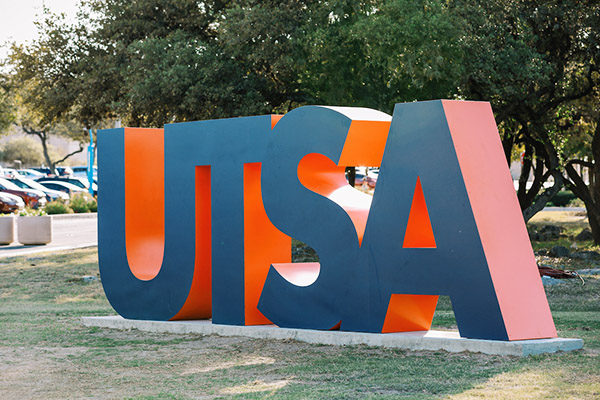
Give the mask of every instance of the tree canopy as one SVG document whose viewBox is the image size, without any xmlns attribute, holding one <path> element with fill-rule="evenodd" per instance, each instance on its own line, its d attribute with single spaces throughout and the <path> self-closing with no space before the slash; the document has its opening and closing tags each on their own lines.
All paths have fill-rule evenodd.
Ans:
<svg viewBox="0 0 600 400">
<path fill-rule="evenodd" d="M 468 23 L 465 38 L 465 75 L 460 87 L 461 94 L 468 99 L 491 101 L 502 134 L 507 157 L 514 146 L 522 147 L 525 154 L 518 195 L 526 220 L 542 208 L 546 203 L 563 186 L 563 170 L 565 133 L 560 124 L 561 114 L 575 105 L 576 101 L 590 95 L 599 82 L 598 69 L 600 59 L 598 35 L 600 5 L 594 1 L 554 0 L 540 3 L 523 0 L 498 0 L 485 2 L 456 2 L 457 10 Z M 536 198 L 542 186 L 551 176 L 554 182 L 552 188 Z M 531 189 L 527 192 L 526 185 L 530 171 L 535 178 Z"/>
<path fill-rule="evenodd" d="M 490 101 L 495 112 L 508 162 L 517 154 L 524 153 L 518 197 L 526 220 L 538 211 L 565 184 L 581 197 L 600 198 L 600 191 L 587 193 L 569 168 L 582 165 L 595 171 L 594 137 L 598 131 L 598 97 L 600 50 L 600 3 L 592 0 L 550 0 L 542 3 L 523 0 L 330 0 L 234 1 L 158 0 L 82 0 L 77 22 L 69 25 L 59 16 L 47 15 L 40 23 L 40 38 L 28 47 L 14 47 L 10 61 L 14 71 L 9 80 L 13 95 L 7 97 L 0 84 L 0 115 L 27 121 L 39 131 L 69 121 L 85 128 L 114 118 L 134 126 L 160 126 L 171 122 L 284 112 L 303 104 L 363 106 L 391 112 L 396 102 L 448 98 Z M 585 204 L 598 209 L 598 240 L 600 244 L 600 206 L 590 200 Z M 5 112 L 6 104 L 16 104 L 17 113 Z M 530 188 L 527 183 L 530 174 L 535 178 Z"/>
</svg>

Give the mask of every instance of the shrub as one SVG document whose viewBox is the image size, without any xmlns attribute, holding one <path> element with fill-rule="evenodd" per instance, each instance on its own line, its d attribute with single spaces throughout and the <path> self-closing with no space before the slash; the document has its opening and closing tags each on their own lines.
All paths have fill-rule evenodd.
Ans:
<svg viewBox="0 0 600 400">
<path fill-rule="evenodd" d="M 95 200 L 90 194 L 86 193 L 77 193 L 71 198 L 70 205 L 71 209 L 76 213 L 87 213 L 91 211 L 91 208 L 98 208 L 95 205 Z"/>
<path fill-rule="evenodd" d="M 574 198 L 576 199 L 571 200 L 568 205 L 570 207 L 585 207 L 585 206 L 584 202 L 580 199 L 578 198 Z"/>
<path fill-rule="evenodd" d="M 25 165 L 39 165 L 44 161 L 42 147 L 40 143 L 29 137 L 18 137 L 10 139 L 5 143 L 4 143 L 0 149 L 0 161 L 3 163 L 13 163 L 13 160 L 20 160 Z"/>
<path fill-rule="evenodd" d="M 557 207 L 564 207 L 577 197 L 570 191 L 560 191 L 554 196 L 553 196 L 548 205 L 553 205 Z"/>
<path fill-rule="evenodd" d="M 94 198 L 92 198 L 90 202 L 87 204 L 89 204 L 89 208 L 90 212 L 97 212 L 97 200 Z"/>
<path fill-rule="evenodd" d="M 27 207 L 18 213 L 19 216 L 41 216 L 46 215 L 46 214 L 45 210 L 41 209 L 33 209 L 29 207 Z"/>
<path fill-rule="evenodd" d="M 66 214 L 73 213 L 73 210 L 61 199 L 53 201 L 52 201 L 46 204 L 45 208 L 45 212 L 50 215 L 53 214 Z"/>
</svg>

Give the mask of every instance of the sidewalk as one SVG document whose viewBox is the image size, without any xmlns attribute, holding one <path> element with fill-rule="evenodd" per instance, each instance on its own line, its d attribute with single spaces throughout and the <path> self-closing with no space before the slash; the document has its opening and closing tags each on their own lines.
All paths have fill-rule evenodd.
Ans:
<svg viewBox="0 0 600 400">
<path fill-rule="evenodd" d="M 17 242 L 18 232 L 18 224 L 15 224 L 15 242 L 9 245 L 0 246 L 0 258 L 19 256 L 45 252 L 58 251 L 97 246 L 97 214 L 93 213 L 86 214 L 74 214 L 52 215 L 52 241 L 46 245 L 29 246 L 23 245 Z"/>
<path fill-rule="evenodd" d="M 546 207 L 541 211 L 558 211 L 577 212 L 585 212 L 587 208 L 583 207 Z"/>
</svg>

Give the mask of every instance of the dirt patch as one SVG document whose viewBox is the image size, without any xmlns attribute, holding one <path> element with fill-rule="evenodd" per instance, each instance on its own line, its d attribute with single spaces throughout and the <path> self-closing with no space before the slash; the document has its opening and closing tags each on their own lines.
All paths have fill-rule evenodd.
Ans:
<svg viewBox="0 0 600 400">
<path fill-rule="evenodd" d="M 62 373 L 65 365 L 69 363 L 69 358 L 87 352 L 86 348 L 37 347 L 31 348 L 22 348 L 0 347 L 0 392 L 5 399 L 47 398 L 67 398 L 71 394 L 66 390 L 72 383 L 70 377 Z"/>
</svg>

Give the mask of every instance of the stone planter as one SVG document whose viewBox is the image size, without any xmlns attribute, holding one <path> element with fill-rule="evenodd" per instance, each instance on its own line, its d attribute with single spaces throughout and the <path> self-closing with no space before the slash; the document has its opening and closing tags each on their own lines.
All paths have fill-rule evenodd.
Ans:
<svg viewBox="0 0 600 400">
<path fill-rule="evenodd" d="M 42 216 L 18 216 L 18 241 L 24 245 L 40 245 L 50 243 L 52 239 L 52 217 L 48 215 Z"/>
<path fill-rule="evenodd" d="M 8 245 L 14 241 L 14 224 L 15 218 L 11 215 L 12 216 L 0 217 L 0 245 Z"/>
</svg>

